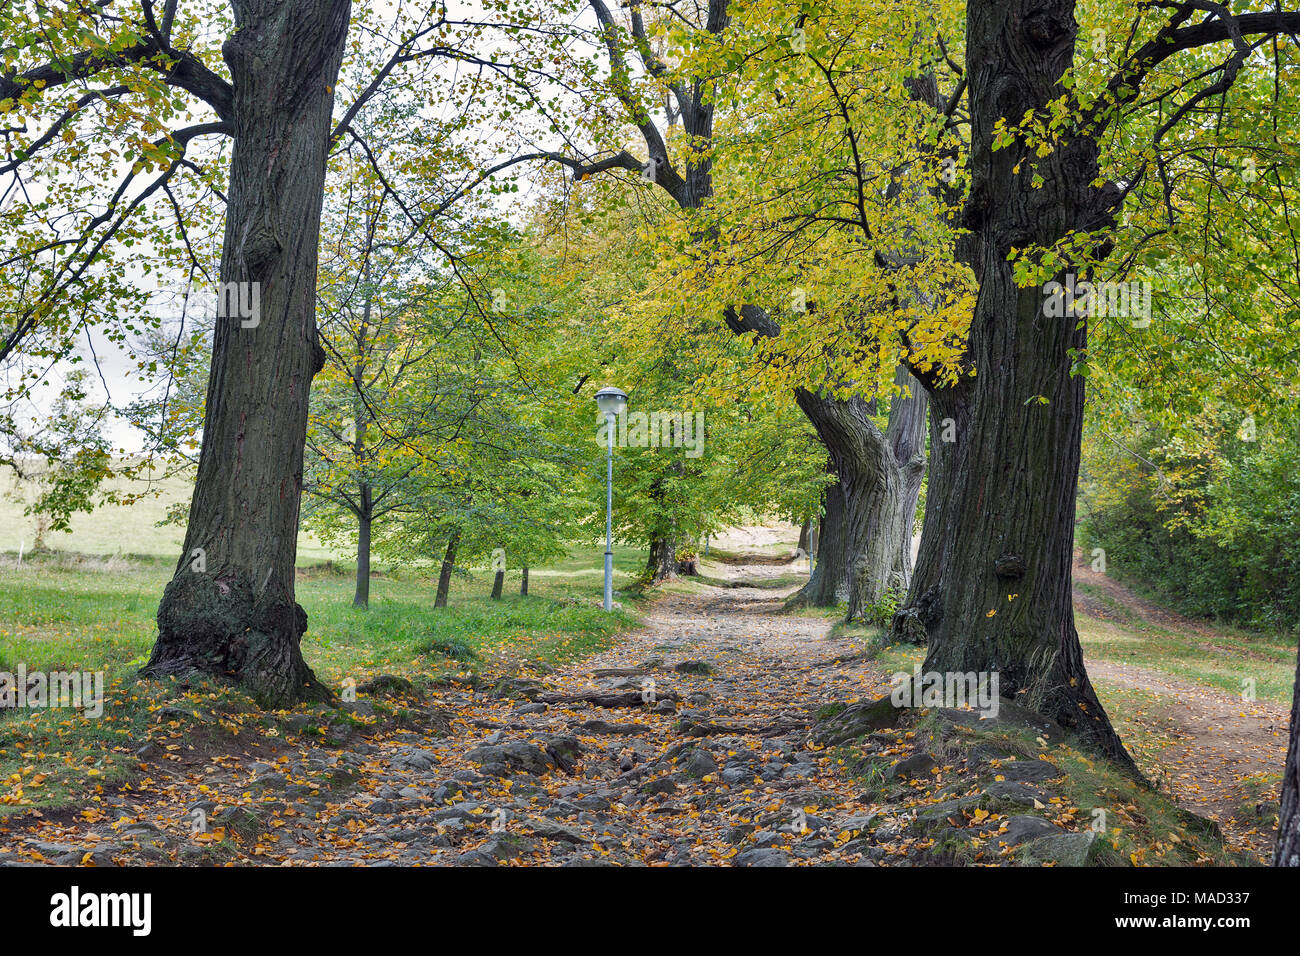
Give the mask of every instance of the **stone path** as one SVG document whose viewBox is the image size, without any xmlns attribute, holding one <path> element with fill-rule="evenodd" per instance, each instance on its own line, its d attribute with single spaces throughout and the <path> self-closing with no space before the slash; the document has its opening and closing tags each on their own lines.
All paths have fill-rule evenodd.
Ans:
<svg viewBox="0 0 1300 956">
<path fill-rule="evenodd" d="M 275 735 L 204 733 L 219 715 L 160 714 L 159 733 L 138 752 L 142 777 L 129 788 L 105 792 L 78 809 L 0 827 L 0 865 L 258 864 L 288 866 L 536 865 L 923 865 L 965 863 L 1082 863 L 1095 839 L 1086 816 L 1054 792 L 1061 773 L 1047 753 L 956 743 L 975 720 L 969 712 L 934 711 L 926 724 L 870 705 L 889 690 L 889 677 L 848 639 L 830 637 L 826 619 L 780 614 L 784 590 L 766 586 L 790 566 L 755 564 L 724 567 L 727 585 L 659 596 L 644 626 L 598 657 L 541 676 L 506 675 L 438 687 L 421 698 L 399 697 L 404 720 L 388 716 L 382 730 L 352 726 L 346 713 L 325 728 L 312 727 L 309 714 L 288 714 Z M 1007 703 L 999 718 L 1057 742 L 1060 730 Z M 384 687 L 363 685 L 355 711 L 368 714 Z M 834 746 L 861 737 L 852 749 Z"/>
<path fill-rule="evenodd" d="M 777 865 L 803 861 L 860 862 L 862 846 L 851 843 L 873 808 L 857 798 L 850 778 L 828 755 L 807 747 L 808 729 L 820 704 L 861 696 L 869 699 L 887 688 L 887 680 L 863 661 L 831 662 L 856 650 L 850 641 L 829 638 L 826 620 L 778 614 L 784 592 L 743 584 L 789 571 L 782 566 L 738 566 L 723 571 L 739 586 L 706 589 L 700 596 L 664 595 L 654 604 L 646 627 L 598 657 L 535 679 L 516 677 L 473 690 L 456 684 L 435 693 L 422 727 L 349 742 L 343 750 L 302 746 L 299 740 L 259 741 L 255 754 L 174 755 L 141 752 L 149 775 L 134 791 L 106 795 L 89 816 L 45 820 L 31 834 L 0 851 L 0 860 L 67 863 L 231 862 L 299 865 L 594 864 L 696 864 Z"/>
</svg>

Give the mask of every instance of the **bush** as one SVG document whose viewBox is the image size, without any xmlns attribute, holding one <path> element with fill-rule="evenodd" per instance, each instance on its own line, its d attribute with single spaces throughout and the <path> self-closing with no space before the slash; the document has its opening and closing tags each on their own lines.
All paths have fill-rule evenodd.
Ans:
<svg viewBox="0 0 1300 956">
<path fill-rule="evenodd" d="M 1251 442 L 1240 440 L 1228 419 L 1219 430 L 1213 447 L 1192 452 L 1166 434 L 1152 428 L 1133 436 L 1133 454 L 1099 448 L 1089 455 L 1081 488 L 1080 543 L 1086 556 L 1097 547 L 1105 550 L 1107 571 L 1118 578 L 1148 585 L 1181 611 L 1263 629 L 1300 630 L 1300 453 L 1289 425 Z"/>
</svg>

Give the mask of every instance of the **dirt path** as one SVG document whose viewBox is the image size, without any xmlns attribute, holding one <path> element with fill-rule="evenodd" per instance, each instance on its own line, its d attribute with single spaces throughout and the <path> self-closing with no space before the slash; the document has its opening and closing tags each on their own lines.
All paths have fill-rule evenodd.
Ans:
<svg viewBox="0 0 1300 956">
<path fill-rule="evenodd" d="M 908 823 L 917 808 L 873 803 L 833 759 L 807 745 L 808 728 L 823 704 L 874 698 L 888 691 L 888 676 L 879 666 L 856 659 L 852 640 L 830 638 L 826 620 L 779 614 L 786 589 L 764 587 L 791 567 L 765 563 L 725 566 L 716 572 L 729 586 L 662 595 L 649 611 L 646 626 L 600 656 L 540 676 L 496 675 L 483 682 L 439 687 L 411 709 L 404 727 L 353 735 L 325 746 L 306 724 L 285 720 L 283 734 L 205 748 L 205 717 L 195 726 L 164 714 L 155 740 L 139 749 L 142 778 L 129 789 L 105 792 L 75 810 L 0 827 L 0 864 L 43 864 L 490 865 L 870 865 L 908 862 Z M 1091 672 L 1106 681 L 1158 695 L 1162 712 L 1150 717 L 1178 741 L 1161 755 L 1173 789 L 1190 808 L 1218 818 L 1234 839 L 1263 851 L 1269 836 L 1232 815 L 1248 795 L 1242 777 L 1282 766 L 1286 715 L 1132 666 L 1090 661 Z M 966 784 L 935 767 L 933 780 L 898 788 L 927 803 L 952 797 Z M 1021 838 L 1057 832 L 1039 820 Z M 1054 824 L 1075 830 L 1078 821 L 1066 814 Z M 356 707 L 363 714 L 374 706 L 363 697 Z"/>
<path fill-rule="evenodd" d="M 1086 660 L 1089 675 L 1102 681 L 1140 691 L 1155 698 L 1154 709 L 1137 709 L 1133 720 L 1145 723 L 1153 733 L 1173 737 L 1175 742 L 1159 754 L 1159 766 L 1146 769 L 1166 775 L 1161 782 L 1190 810 L 1218 821 L 1231 841 L 1267 859 L 1274 836 L 1270 803 L 1276 804 L 1276 784 L 1261 787 L 1254 781 L 1279 774 L 1284 765 L 1288 739 L 1289 711 L 1269 701 L 1248 702 L 1205 685 L 1134 665 L 1090 658 Z M 1226 652 L 1213 625 L 1185 617 L 1142 598 L 1114 580 L 1096 572 L 1079 560 L 1074 568 L 1075 582 L 1092 586 L 1141 620 L 1162 628 L 1197 635 L 1196 644 L 1209 654 Z M 1102 620 L 1117 621 L 1115 607 L 1075 587 L 1075 609 Z"/>
<path fill-rule="evenodd" d="M 439 690 L 426 727 L 353 742 L 336 752 L 288 739 L 243 755 L 184 756 L 174 768 L 163 757 L 146 765 L 148 778 L 132 792 L 107 795 L 90 814 L 47 820 L 17 839 L 3 836 L 0 862 L 203 863 L 222 859 L 222 846 L 234 862 L 279 865 L 494 865 L 505 861 L 575 865 L 781 865 L 858 861 L 833 835 L 868 811 L 840 766 L 805 745 L 813 713 L 824 703 L 883 692 L 886 682 L 862 663 L 831 663 L 854 650 L 852 642 L 828 638 L 826 621 L 778 614 L 783 592 L 743 584 L 789 571 L 770 565 L 725 568 L 733 587 L 707 589 L 698 596 L 665 594 L 653 607 L 646 627 L 603 655 L 537 679 L 515 678 L 493 688 Z M 206 833 L 191 834 L 196 818 L 205 822 Z"/>
</svg>

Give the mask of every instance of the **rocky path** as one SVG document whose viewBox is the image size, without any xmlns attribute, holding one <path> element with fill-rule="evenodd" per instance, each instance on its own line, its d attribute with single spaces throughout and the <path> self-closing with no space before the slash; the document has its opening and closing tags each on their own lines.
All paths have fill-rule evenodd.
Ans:
<svg viewBox="0 0 1300 956">
<path fill-rule="evenodd" d="M 790 568 L 766 563 L 725 567 L 723 586 L 659 596 L 643 627 L 600 656 L 546 674 L 489 673 L 420 694 L 396 681 L 398 696 L 381 705 L 385 681 L 362 685 L 359 701 L 318 728 L 309 714 L 282 715 L 270 732 L 226 721 L 217 698 L 194 714 L 167 707 L 137 754 L 142 777 L 127 788 L 107 789 L 76 810 L 0 823 L 0 865 L 260 864 L 285 866 L 588 865 L 915 865 L 1018 862 L 1077 865 L 1096 852 L 1089 814 L 1063 797 L 1062 772 L 1050 752 L 1063 733 L 1010 703 L 987 725 L 966 712 L 936 710 L 925 727 L 871 703 L 889 691 L 889 676 L 848 639 L 832 638 L 825 619 L 779 614 L 785 591 L 762 586 Z M 1042 749 L 1002 746 L 995 725 L 1031 729 Z M 1206 862 L 1183 829 L 1182 862 Z M 378 712 L 383 719 L 362 727 L 355 720 Z M 833 745 L 861 738 L 850 750 Z"/>
<path fill-rule="evenodd" d="M 86 812 L 42 821 L 24 836 L 0 835 L 0 861 L 114 864 L 229 861 L 290 865 L 494 865 L 505 862 L 575 865 L 775 865 L 862 860 L 863 841 L 852 842 L 874 808 L 856 797 L 852 780 L 829 756 L 807 746 L 808 729 L 820 704 L 882 693 L 887 679 L 853 656 L 852 643 L 829 638 L 825 620 L 778 614 L 781 593 L 744 584 L 788 570 L 778 566 L 729 567 L 730 587 L 707 588 L 700 596 L 664 595 L 653 606 L 646 627 L 598 657 L 538 678 L 509 677 L 489 686 L 443 688 L 410 729 L 353 739 L 340 750 L 304 745 L 290 733 L 283 741 L 261 739 L 243 754 L 207 753 L 193 741 L 160 753 L 152 743 L 141 750 L 145 780 L 131 791 L 106 795 Z"/>
</svg>

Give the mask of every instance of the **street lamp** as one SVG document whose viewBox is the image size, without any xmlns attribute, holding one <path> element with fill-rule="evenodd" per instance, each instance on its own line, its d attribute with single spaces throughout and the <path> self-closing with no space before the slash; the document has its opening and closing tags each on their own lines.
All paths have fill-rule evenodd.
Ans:
<svg viewBox="0 0 1300 956">
<path fill-rule="evenodd" d="M 612 572 L 613 568 L 612 539 L 612 461 L 616 418 L 624 411 L 627 401 L 627 395 L 619 389 L 607 386 L 597 392 L 595 397 L 599 410 L 605 415 L 608 435 L 607 456 L 607 515 L 604 587 L 604 609 L 608 611 L 612 610 Z"/>
</svg>

